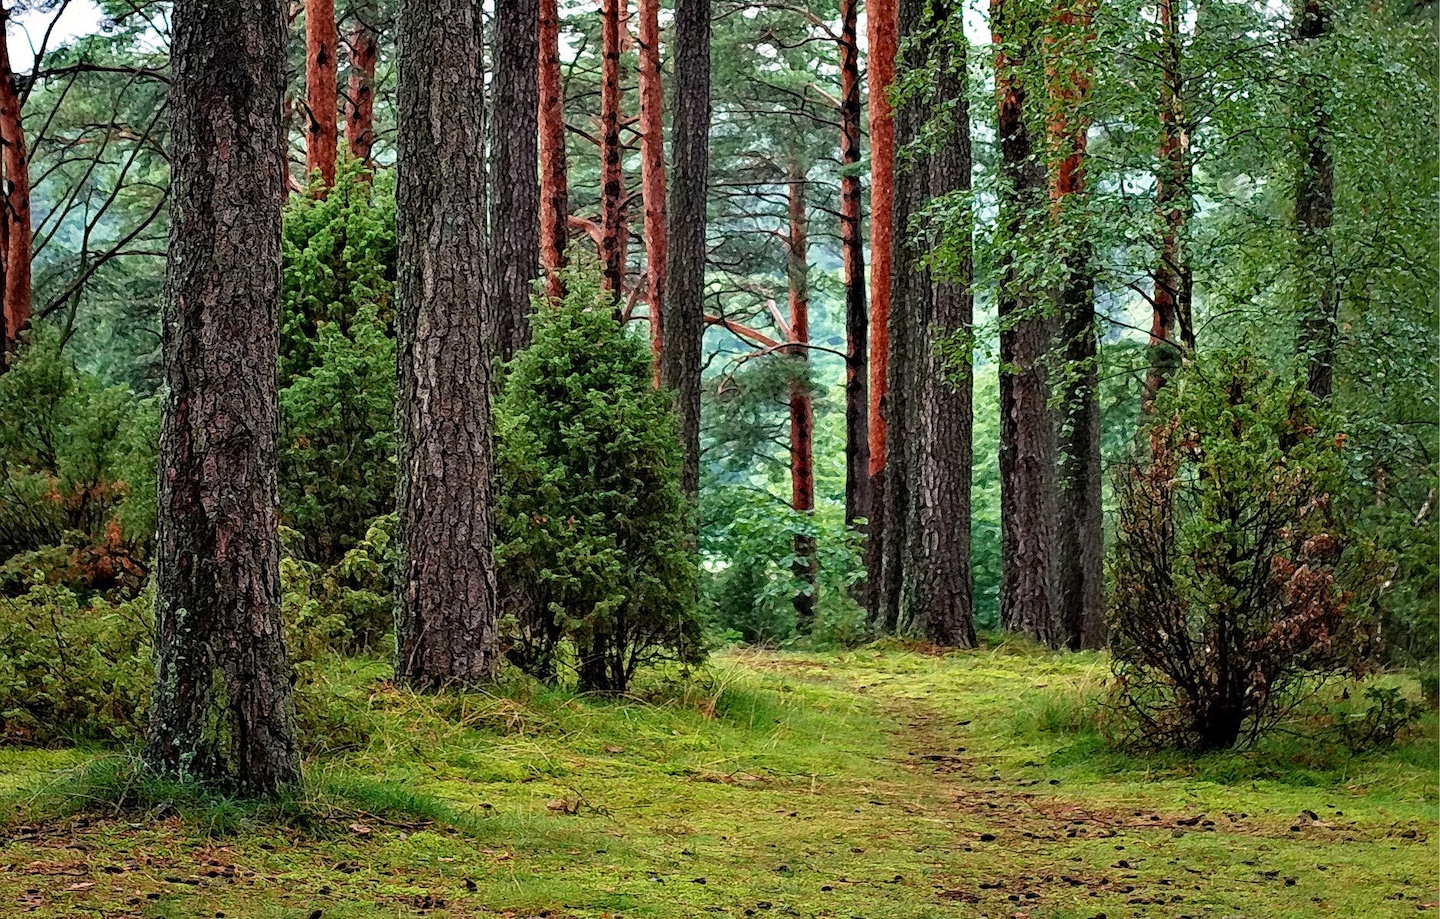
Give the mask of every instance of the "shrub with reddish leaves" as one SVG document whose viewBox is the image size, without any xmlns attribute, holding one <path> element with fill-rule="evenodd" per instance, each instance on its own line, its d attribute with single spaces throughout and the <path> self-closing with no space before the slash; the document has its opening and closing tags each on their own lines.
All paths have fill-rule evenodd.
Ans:
<svg viewBox="0 0 1440 919">
<path fill-rule="evenodd" d="M 1111 589 L 1109 616 L 1115 677 L 1113 698 L 1135 742 L 1197 750 L 1222 750 L 1258 736 L 1328 676 L 1355 668 L 1360 659 L 1372 583 L 1371 555 L 1332 500 L 1342 486 L 1342 436 L 1330 430 L 1302 384 L 1270 373 L 1259 359 L 1244 353 L 1215 355 L 1190 366 L 1161 393 L 1144 439 L 1148 449 L 1120 471 L 1115 481 L 1116 531 L 1109 562 Z"/>
</svg>

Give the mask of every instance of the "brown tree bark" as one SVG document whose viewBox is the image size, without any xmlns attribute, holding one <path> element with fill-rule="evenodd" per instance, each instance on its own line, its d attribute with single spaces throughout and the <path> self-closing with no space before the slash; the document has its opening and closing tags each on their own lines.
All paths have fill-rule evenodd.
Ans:
<svg viewBox="0 0 1440 919">
<path fill-rule="evenodd" d="M 926 313 L 916 317 L 919 451 L 916 487 L 912 494 L 907 532 L 914 544 L 909 556 L 913 570 L 906 573 L 898 629 L 945 647 L 974 647 L 973 592 L 970 558 L 973 437 L 973 372 L 968 345 L 973 332 L 973 258 L 968 231 L 961 241 L 930 234 L 929 246 L 953 253 L 952 272 L 930 278 L 929 303 L 921 301 Z M 935 3 L 929 9 L 929 28 L 942 28 L 948 39 L 933 49 L 936 78 L 929 113 L 935 145 L 929 157 L 928 184 L 932 198 L 970 190 L 972 165 L 966 85 L 966 48 L 959 4 Z"/>
<path fill-rule="evenodd" d="M 158 526 L 156 539 L 155 680 L 144 763 L 167 777 L 201 780 L 242 795 L 270 795 L 300 779 L 290 678 L 281 617 L 276 363 L 278 359 L 282 205 L 286 181 L 280 155 L 287 17 L 281 0 L 177 0 L 173 9 L 170 157 L 172 217 L 163 322 L 166 383 L 159 452 Z"/>
<path fill-rule="evenodd" d="M 604 288 L 618 301 L 623 295 L 625 274 L 625 193 L 620 133 L 621 77 L 620 61 L 622 36 L 623 0 L 601 0 L 602 71 L 600 93 L 601 211 L 601 236 L 599 254 L 602 270 Z"/>
<path fill-rule="evenodd" d="M 337 72 L 338 34 L 336 22 L 334 0 L 305 0 L 306 79 L 307 132 L 306 139 L 306 168 L 309 175 L 319 172 L 323 189 L 334 185 L 338 140 L 338 76 Z"/>
<path fill-rule="evenodd" d="M 1328 79 L 1313 60 L 1302 64 L 1299 92 L 1304 110 L 1300 118 L 1299 165 L 1295 194 L 1295 214 L 1297 237 L 1296 296 L 1300 325 L 1296 343 L 1299 356 L 1307 367 L 1307 390 L 1317 398 L 1328 399 L 1332 392 L 1339 312 L 1339 291 L 1335 281 L 1335 267 L 1329 248 L 1334 209 L 1334 166 L 1328 147 L 1329 121 L 1325 100 L 1328 93 Z M 1329 32 L 1330 11 L 1323 0 L 1301 0 L 1297 13 L 1296 34 L 1302 54 L 1315 55 Z"/>
<path fill-rule="evenodd" d="M 379 11 L 375 0 L 359 0 L 352 12 L 355 22 L 349 34 L 349 59 L 345 127 L 346 142 L 351 156 L 362 163 L 368 171 L 373 169 L 375 79 L 379 52 Z"/>
<path fill-rule="evenodd" d="M 20 334 L 28 327 L 32 308 L 31 262 L 32 238 L 28 149 L 24 133 L 20 97 L 8 50 L 0 41 L 0 141 L 4 157 L 0 157 L 5 183 L 4 206 L 3 294 L 4 336 L 3 349 L 0 353 L 0 370 L 7 362 Z M 0 5 L 0 35 L 7 26 L 10 15 L 9 10 Z"/>
<path fill-rule="evenodd" d="M 1027 88 L 1022 77 L 1034 48 L 1036 10 L 1030 0 L 990 0 L 998 105 L 997 132 L 1001 150 L 1000 223 L 1008 242 L 1003 255 L 1003 279 L 997 296 L 1000 325 L 1000 398 L 1001 558 L 1000 616 L 1003 627 L 1053 646 L 1058 638 L 1054 616 L 1055 569 L 1053 551 L 1057 524 L 1055 427 L 1049 407 L 1049 389 L 1045 365 L 1054 343 L 1053 319 L 1035 279 L 1021 274 L 1013 248 L 1022 241 L 1040 237 L 1038 222 L 1045 219 L 1046 172 L 1034 155 L 1034 144 L 1026 120 Z"/>
<path fill-rule="evenodd" d="M 1065 272 L 1056 295 L 1064 373 L 1059 388 L 1056 560 L 1057 572 L 1055 607 L 1057 640 L 1071 650 L 1100 647 L 1104 640 L 1102 473 L 1101 469 L 1099 387 L 1093 256 L 1084 214 L 1089 121 L 1086 109 L 1094 77 L 1089 45 L 1094 41 L 1093 0 L 1069 0 L 1069 5 L 1056 10 L 1046 43 L 1049 111 L 1047 118 L 1052 219 L 1057 223 Z"/>
<path fill-rule="evenodd" d="M 663 305 L 665 340 L 662 356 L 662 383 L 674 390 L 685 454 L 681 478 L 682 488 L 692 501 L 698 499 L 700 446 L 699 433 L 706 252 L 706 206 L 709 158 L 710 94 L 710 0 L 675 0 L 674 59 L 671 169 L 666 214 L 672 231 L 668 240 L 667 283 Z"/>
<path fill-rule="evenodd" d="M 498 0 L 495 7 L 495 56 L 492 89 L 490 183 L 489 261 L 487 275 L 492 347 L 500 360 L 507 361 L 530 344 L 530 308 L 532 284 L 539 274 L 541 190 L 537 167 L 539 118 L 540 0 Z"/>
<path fill-rule="evenodd" d="M 469 0 L 402 0 L 399 19 L 397 170 L 398 278 L 396 297 L 399 467 L 398 508 L 401 553 L 397 615 L 397 680 L 423 691 L 490 680 L 499 663 L 493 546 L 490 321 L 484 306 L 484 174 L 482 130 L 476 117 L 483 105 L 480 8 Z"/>
<path fill-rule="evenodd" d="M 866 547 L 872 625 L 883 626 L 883 615 L 877 621 L 876 610 L 884 549 L 883 511 L 887 455 L 886 393 L 890 347 L 889 342 L 895 145 L 889 91 L 894 81 L 897 50 L 898 11 L 896 0 L 870 0 L 867 9 L 867 73 L 871 161 L 870 282 L 868 386 L 869 390 L 868 433 L 871 519 L 869 523 Z"/>
<path fill-rule="evenodd" d="M 1156 198 L 1162 229 L 1152 300 L 1152 324 L 1149 342 L 1149 362 L 1142 402 L 1148 413 L 1158 391 L 1164 386 L 1184 355 L 1195 347 L 1191 310 L 1192 275 L 1185 244 L 1192 205 L 1192 178 L 1188 129 L 1185 122 L 1183 60 L 1177 0 L 1159 0 L 1161 87 L 1159 106 L 1161 125 L 1156 188 Z"/>
<path fill-rule="evenodd" d="M 565 294 L 559 272 L 564 266 L 569 229 L 567 156 L 565 144 L 564 93 L 559 50 L 559 17 L 557 0 L 540 0 L 539 18 L 539 149 L 541 184 L 540 220 L 540 261 L 546 276 L 546 292 L 549 297 L 557 299 Z"/>
<path fill-rule="evenodd" d="M 660 385 L 661 375 L 660 365 L 663 348 L 663 304 L 667 250 L 667 231 L 665 209 L 666 182 L 663 127 L 663 99 L 658 12 L 659 0 L 638 0 L 639 32 L 640 134 L 647 280 L 647 297 L 656 386 Z"/>
<path fill-rule="evenodd" d="M 846 420 L 846 482 L 845 507 L 846 523 L 852 527 L 871 516 L 868 381 L 868 325 L 861 180 L 858 169 L 861 158 L 861 104 L 858 39 L 858 0 L 842 0 L 839 48 L 840 78 L 840 160 L 842 172 L 840 183 L 840 225 L 846 332 L 845 408 Z"/>
<path fill-rule="evenodd" d="M 787 268 L 790 346 L 783 352 L 798 364 L 789 385 L 790 451 L 792 487 L 792 509 L 798 514 L 813 516 L 815 505 L 815 485 L 813 455 L 813 399 L 808 376 L 809 312 L 808 253 L 808 220 L 805 189 L 807 179 L 804 168 L 792 160 L 788 167 L 787 184 L 788 203 Z M 793 537 L 794 572 L 805 587 L 793 597 L 798 634 L 809 634 L 814 625 L 818 568 L 817 546 L 814 535 L 798 533 Z"/>
</svg>

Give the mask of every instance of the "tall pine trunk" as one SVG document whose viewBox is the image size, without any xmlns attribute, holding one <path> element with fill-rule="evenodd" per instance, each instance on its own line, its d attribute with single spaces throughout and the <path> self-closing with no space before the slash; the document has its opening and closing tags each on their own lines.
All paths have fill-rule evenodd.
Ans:
<svg viewBox="0 0 1440 919">
<path fill-rule="evenodd" d="M 492 88 L 490 186 L 489 262 L 486 276 L 494 353 L 505 362 L 530 344 L 530 289 L 539 272 L 541 189 L 537 170 L 539 110 L 540 0 L 499 0 L 495 8 L 495 55 Z"/>
<path fill-rule="evenodd" d="M 1192 275 L 1187 252 L 1188 220 L 1193 206 L 1188 127 L 1185 122 L 1183 52 L 1177 6 L 1181 0 L 1159 0 L 1161 87 L 1159 106 L 1161 129 L 1157 166 L 1156 201 L 1162 228 L 1152 299 L 1152 323 L 1149 342 L 1148 368 L 1142 402 L 1148 411 L 1157 392 L 1166 384 L 1183 357 L 1195 344 L 1191 310 Z"/>
<path fill-rule="evenodd" d="M 879 609 L 880 585 L 885 549 L 884 515 L 887 466 L 887 384 L 888 378 L 893 230 L 893 197 L 895 150 L 894 128 L 888 94 L 894 81 L 897 50 L 898 10 L 895 0 L 872 0 L 867 7 L 867 72 L 871 160 L 870 306 L 869 313 L 868 420 L 870 496 L 871 515 L 866 546 L 866 566 L 869 573 L 870 620 L 873 628 L 886 629 L 885 614 Z"/>
<path fill-rule="evenodd" d="M 861 183 L 859 169 L 861 158 L 861 105 L 858 38 L 858 0 L 842 0 L 839 51 L 840 75 L 840 161 L 842 172 L 840 183 L 840 228 L 845 310 L 846 346 L 845 381 L 846 467 L 845 520 L 851 527 L 871 515 L 870 492 L 868 413 L 868 325 Z"/>
<path fill-rule="evenodd" d="M 815 488 L 813 446 L 813 401 L 808 373 L 809 315 L 808 250 L 808 221 L 805 188 L 807 179 L 803 168 L 792 159 L 787 174 L 788 214 L 787 252 L 786 266 L 789 297 L 789 340 L 793 345 L 784 351 L 796 364 L 789 387 L 790 449 L 793 511 L 807 518 L 813 516 L 815 505 Z M 813 629 L 816 600 L 815 592 L 818 566 L 816 538 L 808 531 L 796 533 L 793 539 L 794 571 L 803 586 L 793 600 L 798 633 L 807 634 Z"/>
<path fill-rule="evenodd" d="M 874 628 L 887 634 L 898 629 L 920 536 L 912 515 L 923 443 L 919 393 L 923 384 L 916 363 L 919 351 L 918 332 L 929 319 L 929 276 L 922 248 L 909 232 L 911 220 L 921 214 L 929 194 L 929 155 L 912 147 L 924 128 L 929 100 L 920 92 L 909 92 L 890 113 L 891 143 L 895 151 L 908 151 L 903 164 L 893 170 L 893 181 L 885 196 L 889 206 L 888 245 L 891 249 L 886 334 L 885 378 L 881 408 L 886 442 L 883 487 L 875 489 L 877 500 L 879 567 L 871 570 L 873 602 L 869 615 Z M 923 25 L 926 0 L 899 0 L 896 20 L 898 45 L 918 34 Z M 879 230 L 880 209 L 877 204 L 872 239 Z M 879 195 L 880 182 L 877 176 L 874 194 Z"/>
<path fill-rule="evenodd" d="M 1301 0 L 1297 15 L 1296 33 L 1300 54 L 1304 55 L 1298 89 L 1301 107 L 1298 157 L 1299 167 L 1295 191 L 1295 214 L 1297 237 L 1296 296 L 1300 323 L 1296 350 L 1307 368 L 1307 391 L 1319 398 L 1328 398 L 1332 392 L 1340 293 L 1335 281 L 1335 266 L 1329 250 L 1329 237 L 1334 217 L 1334 168 L 1328 145 L 1329 117 L 1325 107 L 1330 85 L 1318 59 L 1329 29 L 1330 13 L 1323 0 Z"/>
<path fill-rule="evenodd" d="M 1046 644 L 1057 643 L 1053 604 L 1055 586 L 1054 545 L 1057 523 L 1055 425 L 1051 416 L 1046 368 L 1054 337 L 1054 323 L 1037 280 L 1021 268 L 1015 248 L 1041 236 L 1039 222 L 1045 219 L 1046 171 L 1037 160 L 1026 117 L 1027 89 L 1024 77 L 1038 27 L 1031 5 L 1023 0 L 991 0 L 990 13 L 993 36 L 998 104 L 997 131 L 1001 151 L 1000 229 L 1005 239 L 1002 282 L 997 296 L 1000 325 L 1000 400 L 1001 558 L 1000 615 L 1002 626 Z"/>
<path fill-rule="evenodd" d="M 541 196 L 540 201 L 540 262 L 545 274 L 547 295 L 558 300 L 564 293 L 559 271 L 564 267 L 568 237 L 568 179 L 564 114 L 564 93 L 559 50 L 559 25 L 558 0 L 539 0 L 539 55 L 538 68 L 539 100 L 538 105 Z"/>
<path fill-rule="evenodd" d="M 675 392 L 684 452 L 681 482 L 683 491 L 692 501 L 697 499 L 699 490 L 701 356 L 704 328 L 703 296 L 706 261 L 706 206 L 709 162 L 710 90 L 710 0 L 675 0 L 672 152 L 666 215 L 673 230 L 669 239 L 663 325 L 666 337 L 662 357 L 662 382 Z"/>
<path fill-rule="evenodd" d="M 286 190 L 281 144 L 287 16 L 281 0 L 176 0 L 173 10 L 170 155 L 172 219 L 164 305 L 164 364 L 166 384 L 159 449 L 158 525 L 156 537 L 155 680 L 144 763 L 163 776 L 212 782 L 227 792 L 269 796 L 300 778 L 291 686 L 281 618 L 277 375 L 281 270 L 281 206 Z"/>
<path fill-rule="evenodd" d="M 949 223 L 950 234 L 963 227 L 961 239 L 930 233 L 929 246 L 946 254 L 947 274 L 931 276 L 927 315 L 917 317 L 918 410 L 921 448 L 909 515 L 912 571 L 906 573 L 899 629 L 945 647 L 974 647 L 973 590 L 970 559 L 971 531 L 973 376 L 969 342 L 973 331 L 973 262 L 968 211 L 962 220 Z M 938 198 L 971 189 L 971 156 L 969 112 L 965 93 L 967 48 L 958 5 L 938 2 L 929 9 L 934 18 L 926 27 L 948 37 L 936 50 L 934 95 L 929 108 L 930 134 L 937 139 L 929 158 L 928 182 L 931 196 Z"/>
<path fill-rule="evenodd" d="M 306 158 L 307 174 L 312 175 L 318 171 L 323 187 L 328 188 L 334 185 L 338 140 L 337 54 L 338 40 L 334 0 L 305 0 L 306 80 L 307 129 Z"/>
<path fill-rule="evenodd" d="M 489 681 L 498 666 L 496 583 L 493 559 L 491 368 L 483 277 L 485 257 L 483 136 L 478 116 L 484 103 L 479 7 L 468 0 L 401 0 L 399 19 L 397 170 L 398 278 L 396 297 L 399 468 L 398 504 L 401 554 L 397 616 L 397 680 L 423 690 Z"/>
<path fill-rule="evenodd" d="M 6 365 L 20 335 L 29 324 L 32 307 L 31 263 L 32 238 L 28 150 L 23 127 L 20 95 L 7 47 L 0 41 L 0 142 L 4 149 L 0 157 L 5 185 L 3 222 L 3 295 L 4 340 L 0 355 L 0 370 Z M 9 10 L 0 5 L 0 33 L 6 28 L 10 17 Z"/>
<path fill-rule="evenodd" d="M 1103 641 L 1103 556 L 1099 384 L 1093 257 L 1086 217 L 1086 162 L 1089 122 L 1086 109 L 1093 80 L 1090 46 L 1094 39 L 1092 0 L 1069 0 L 1070 6 L 1057 11 L 1046 47 L 1049 88 L 1048 140 L 1050 148 L 1050 187 L 1052 219 L 1058 224 L 1064 275 L 1056 295 L 1064 373 L 1059 385 L 1060 408 L 1058 450 L 1056 626 L 1060 643 L 1073 650 L 1099 647 Z"/>
<path fill-rule="evenodd" d="M 666 183 L 663 126 L 663 99 L 658 12 L 659 0 L 639 0 L 639 34 L 640 132 L 644 229 L 647 275 L 647 297 L 656 385 L 660 384 L 661 374 L 660 366 L 663 347 L 663 304 L 667 250 L 667 231 L 665 209 Z"/>
<path fill-rule="evenodd" d="M 620 63 L 622 32 L 623 0 L 601 0 L 602 71 L 600 93 L 601 213 L 601 232 L 599 251 L 604 287 L 618 301 L 623 296 L 625 273 L 625 194 L 620 131 L 620 109 L 622 92 Z"/>
<path fill-rule="evenodd" d="M 345 127 L 345 136 L 350 155 L 363 164 L 367 170 L 373 169 L 375 81 L 379 50 L 379 13 L 375 0 L 361 0 L 351 11 L 356 20 L 349 35 L 349 59 Z"/>
</svg>

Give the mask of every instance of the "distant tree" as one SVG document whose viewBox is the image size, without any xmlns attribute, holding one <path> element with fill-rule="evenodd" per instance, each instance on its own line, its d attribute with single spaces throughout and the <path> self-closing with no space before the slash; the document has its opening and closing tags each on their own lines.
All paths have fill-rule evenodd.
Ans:
<svg viewBox="0 0 1440 919">
<path fill-rule="evenodd" d="M 710 114 L 710 0 L 677 0 L 674 29 L 674 72 L 672 102 L 672 158 L 666 214 L 673 230 L 669 237 L 664 303 L 665 345 L 661 363 L 662 383 L 673 390 L 679 414 L 684 458 L 681 480 L 682 491 L 694 501 L 698 496 L 700 457 L 700 405 L 706 252 L 706 206 L 708 186 Z"/>
<path fill-rule="evenodd" d="M 377 66 L 379 57 L 380 15 L 378 0 L 356 0 L 349 13 L 353 19 L 347 41 L 349 53 L 345 107 L 345 135 L 350 155 L 373 170 L 375 86 Z"/>
<path fill-rule="evenodd" d="M 564 294 L 560 282 L 569 232 L 568 179 L 564 112 L 565 96 L 561 68 L 559 40 L 559 16 L 557 0 L 539 0 L 539 59 L 538 63 L 540 192 L 540 263 L 545 272 L 547 296 L 559 299 Z"/>
<path fill-rule="evenodd" d="M 1054 605 L 1054 548 L 1056 537 L 1056 448 L 1046 369 L 1054 338 L 1053 317 L 1033 259 L 1024 258 L 1026 246 L 1041 233 L 1045 214 L 1046 175 L 1033 136 L 1033 78 L 1041 55 L 1038 10 L 1027 0 L 991 0 L 990 15 L 994 43 L 998 105 L 997 128 L 1000 150 L 999 227 L 1003 265 L 997 298 L 1000 329 L 1001 493 L 1001 620 L 1004 627 L 1051 645 L 1057 641 Z"/>
<path fill-rule="evenodd" d="M 540 0 L 502 0 L 495 8 L 494 72 L 492 86 L 493 109 L 490 120 L 492 134 L 488 200 L 490 208 L 489 259 L 486 275 L 495 354 L 502 360 L 509 360 L 529 343 L 530 289 L 539 272 L 540 238 L 540 179 L 537 171 L 539 116 Z"/>
<path fill-rule="evenodd" d="M 491 362 L 484 305 L 484 146 L 480 114 L 483 102 L 479 7 L 465 0 L 403 0 L 399 18 L 397 178 L 398 274 L 396 297 L 399 462 L 398 535 L 402 555 L 397 614 L 397 680 L 424 691 L 490 680 L 499 664 L 492 510 Z"/>
<path fill-rule="evenodd" d="M 858 34 L 858 0 L 842 0 L 840 11 L 841 28 L 838 38 L 840 74 L 839 116 L 841 126 L 839 160 L 841 169 L 840 194 L 841 253 L 846 315 L 846 521 L 852 526 L 872 513 L 870 505 L 869 382 L 868 378 L 869 346 L 861 170 L 861 103 Z"/>
<path fill-rule="evenodd" d="M 308 174 L 319 173 L 321 191 L 334 185 L 338 142 L 338 35 L 334 0 L 305 0 L 306 88 L 307 131 L 306 136 L 306 170 Z"/>
<path fill-rule="evenodd" d="M 662 80 L 658 10 L 660 0 L 639 0 L 639 30 L 640 134 L 646 268 L 646 297 L 657 387 L 661 379 L 660 363 L 663 350 L 663 305 L 667 243 L 667 227 L 665 211 L 665 170 Z"/>
<path fill-rule="evenodd" d="M 1296 117 L 1298 171 L 1295 178 L 1294 206 L 1298 251 L 1295 278 L 1300 325 L 1296 349 L 1308 368 L 1308 390 L 1318 398 L 1328 398 L 1332 393 L 1340 298 L 1329 238 L 1334 223 L 1335 171 L 1329 146 L 1330 118 L 1327 111 L 1330 83 L 1322 57 L 1332 15 L 1326 0 L 1298 0 L 1295 31 L 1300 53 L 1299 108 Z"/>
<path fill-rule="evenodd" d="M 31 270 L 32 229 L 31 224 L 29 158 L 22 117 L 23 100 L 5 43 L 0 41 L 0 143 L 3 147 L 4 213 L 0 222 L 0 243 L 3 247 L 3 258 L 0 262 L 3 278 L 3 303 L 0 307 L 0 318 L 3 322 L 3 334 L 0 338 L 0 373 L 7 366 L 19 335 L 30 322 L 32 307 Z M 10 9 L 0 4 L 0 36 L 8 30 Z"/>
<path fill-rule="evenodd" d="M 602 0 L 600 8 L 601 26 L 601 55 L 599 141 L 601 162 L 600 181 L 600 230 L 598 246 L 606 288 L 616 300 L 618 312 L 625 293 L 627 224 L 622 145 L 620 132 L 622 93 L 621 57 L 624 10 L 621 0 Z"/>
<path fill-rule="evenodd" d="M 286 14 L 281 0 L 178 0 L 173 9 L 171 165 L 174 208 L 165 307 L 165 395 L 161 429 L 155 612 L 155 688 L 144 761 L 153 770 L 176 778 L 206 781 L 242 795 L 270 795 L 298 781 L 300 772 L 288 664 L 280 614 L 276 372 L 280 284 L 281 206 L 285 183 L 280 156 Z"/>
</svg>

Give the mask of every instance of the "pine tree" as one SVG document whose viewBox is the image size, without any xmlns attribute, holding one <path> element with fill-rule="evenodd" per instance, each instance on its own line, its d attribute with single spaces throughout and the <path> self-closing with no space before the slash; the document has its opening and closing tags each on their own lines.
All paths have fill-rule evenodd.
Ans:
<svg viewBox="0 0 1440 919">
<path fill-rule="evenodd" d="M 280 614 L 277 360 L 281 254 L 281 205 L 286 185 L 279 156 L 287 16 L 281 0 L 179 0 L 173 8 L 171 173 L 173 210 L 164 321 L 165 396 L 160 444 L 159 522 L 156 542 L 155 685 L 144 763 L 159 774 L 214 783 L 228 792 L 269 795 L 299 780 L 299 770 L 289 670 Z"/>
<path fill-rule="evenodd" d="M 307 138 L 306 143 L 306 174 L 319 173 L 322 189 L 334 186 L 338 140 L 337 125 L 338 118 L 337 73 L 338 36 L 334 0 L 306 0 L 305 9 Z"/>
</svg>

